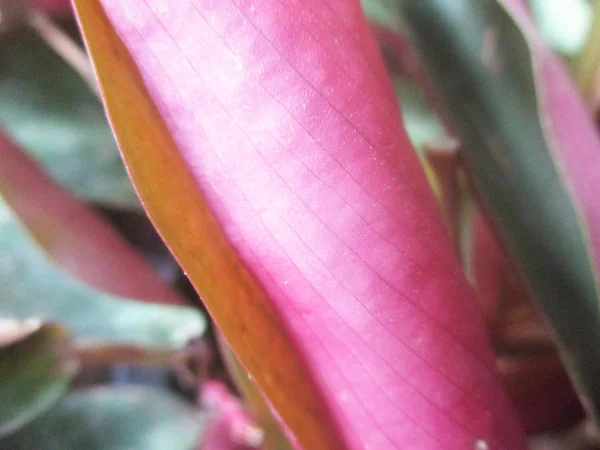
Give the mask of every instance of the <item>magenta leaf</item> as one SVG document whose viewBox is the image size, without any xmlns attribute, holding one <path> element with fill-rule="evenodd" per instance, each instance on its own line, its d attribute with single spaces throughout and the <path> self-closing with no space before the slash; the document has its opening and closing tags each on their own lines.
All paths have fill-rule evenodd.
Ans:
<svg viewBox="0 0 600 450">
<path fill-rule="evenodd" d="M 94 27 L 93 9 L 80 0 L 77 11 L 104 91 L 108 112 L 133 180 L 152 219 L 194 283 L 227 340 L 304 448 L 444 448 L 526 448 L 521 429 L 498 381 L 480 307 L 459 268 L 422 169 L 402 127 L 391 83 L 358 1 L 291 0 L 146 2 L 101 0 L 104 9 L 135 62 L 148 93 L 174 140 L 178 154 L 165 147 L 157 164 L 157 149 L 131 144 L 146 132 L 142 118 L 123 121 L 129 107 L 121 100 L 128 95 L 127 82 L 111 73 L 124 60 L 117 47 L 103 47 L 108 29 Z M 201 202 L 206 202 L 222 234 L 276 312 L 281 334 L 287 334 L 308 370 L 308 379 L 301 381 L 317 390 L 340 442 L 311 442 L 310 430 L 303 428 L 294 410 L 297 392 L 287 392 L 289 402 L 273 397 L 272 376 L 260 370 L 283 354 L 250 346 L 264 335 L 262 323 L 250 323 L 240 331 L 235 313 L 248 305 L 217 296 L 222 285 L 237 283 L 224 268 L 209 265 L 218 258 L 206 240 L 197 252 L 190 250 L 201 231 L 186 235 L 178 230 L 204 219 Z M 179 209 L 171 206 L 183 193 L 172 187 L 191 176 L 202 198 Z M 274 375 L 287 386 L 296 374 L 281 366 Z M 227 315 L 224 305 L 236 305 Z"/>
</svg>

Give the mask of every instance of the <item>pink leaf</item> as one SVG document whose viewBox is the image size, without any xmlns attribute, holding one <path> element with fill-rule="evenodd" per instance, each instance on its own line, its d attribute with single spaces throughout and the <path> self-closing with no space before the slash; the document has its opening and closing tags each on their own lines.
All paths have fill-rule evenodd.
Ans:
<svg viewBox="0 0 600 450">
<path fill-rule="evenodd" d="M 420 164 L 402 128 L 390 81 L 358 2 L 345 0 L 167 1 L 102 0 L 109 18 L 137 64 L 152 100 L 162 115 L 186 165 L 228 242 L 267 296 L 309 369 L 310 384 L 320 391 L 345 449 L 418 447 L 424 449 L 525 448 L 521 430 L 498 381 L 480 307 L 459 269 Z M 168 223 L 161 221 L 165 213 L 161 179 L 149 184 L 136 170 L 145 165 L 143 148 L 129 147 L 131 141 L 119 140 L 130 170 L 152 218 L 184 267 L 194 265 L 173 223 L 191 220 L 198 208 L 194 203 Z M 192 279 L 236 353 L 239 349 L 223 326 L 224 316 L 215 314 L 225 299 L 212 298 L 208 284 L 200 274 Z M 96 52 L 96 63 L 106 96 L 118 81 L 102 70 L 107 67 Z M 107 103 L 115 129 L 123 130 L 122 116 Z M 293 416 L 284 404 L 272 402 L 284 421 Z M 245 339 L 252 341 L 261 329 L 243 329 Z M 83 26 L 94 56 L 94 31 Z M 271 381 L 253 369 L 247 367 L 260 384 Z M 165 150 L 165 177 L 174 176 Z M 278 358 L 278 354 L 261 353 L 263 359 Z M 298 438 L 305 430 L 289 426 Z M 254 360 L 239 352 L 241 362 Z M 283 367 L 277 376 L 288 377 Z"/>
</svg>

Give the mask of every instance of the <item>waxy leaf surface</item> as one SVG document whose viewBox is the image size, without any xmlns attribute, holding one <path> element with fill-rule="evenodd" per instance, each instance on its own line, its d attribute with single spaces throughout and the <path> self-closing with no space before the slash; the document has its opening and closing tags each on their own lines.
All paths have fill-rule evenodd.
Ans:
<svg viewBox="0 0 600 450">
<path fill-rule="evenodd" d="M 416 155 L 403 131 L 391 83 L 357 1 L 151 1 L 81 1 L 75 2 L 82 29 L 100 80 L 109 117 L 131 176 L 150 217 L 193 282 L 230 345 L 304 449 L 406 448 L 417 444 L 420 448 L 463 449 L 485 444 L 492 448 L 525 448 L 521 432 L 496 376 L 481 311 L 454 257 L 439 213 Z"/>
</svg>

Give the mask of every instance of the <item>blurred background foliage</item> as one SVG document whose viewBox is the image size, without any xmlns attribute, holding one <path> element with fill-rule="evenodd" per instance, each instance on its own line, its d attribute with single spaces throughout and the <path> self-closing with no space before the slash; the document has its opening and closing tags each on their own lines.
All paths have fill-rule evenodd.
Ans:
<svg viewBox="0 0 600 450">
<path fill-rule="evenodd" d="M 259 396 L 253 400 L 255 417 L 241 422 L 238 416 L 223 421 L 220 406 L 202 404 L 202 385 L 207 378 L 219 380 L 236 394 L 236 380 L 247 378 L 240 367 L 217 356 L 217 339 L 199 301 L 143 213 L 126 174 L 98 97 L 56 50 L 53 43 L 26 19 L 10 28 L 0 28 L 0 127 L 9 137 L 0 140 L 0 166 L 12 167 L 12 173 L 0 170 L 0 449 L 193 449 L 210 438 L 209 426 L 223 426 L 231 448 L 261 447 L 264 436 L 257 431 L 269 429 L 264 448 L 286 448 L 281 432 Z M 436 98 L 428 88 L 428 80 L 406 38 L 406 31 L 398 0 L 361 0 L 388 64 L 408 134 L 422 159 L 435 191 L 442 200 L 442 209 L 467 272 L 474 279 L 470 269 L 474 206 L 456 157 L 458 145 L 441 113 L 436 109 Z M 598 66 L 600 65 L 599 1 L 529 0 L 529 5 L 545 41 L 561 55 L 592 105 Z M 28 216 L 28 199 L 13 195 L 17 185 L 39 185 L 57 195 L 57 205 L 69 205 L 71 220 L 53 225 L 45 218 Z M 135 283 L 122 295 L 111 279 L 86 279 L 85 272 L 74 270 L 67 260 L 75 260 L 78 266 L 95 271 L 97 259 L 105 259 L 122 273 L 122 282 L 152 270 L 162 298 L 151 298 Z M 119 245 L 138 255 L 120 259 L 110 254 L 111 248 L 76 247 L 68 256 L 54 243 L 118 232 Z M 81 46 L 75 22 L 68 14 L 49 19 L 63 34 Z M 58 184 L 47 183 L 34 169 L 32 173 L 18 168 L 32 164 L 41 168 Z M 2 144 L 28 153 L 24 160 L 4 151 Z M 239 385 L 248 400 L 256 394 L 251 386 Z M 497 320 L 495 332 L 501 336 L 507 321 Z M 234 367 L 232 379 L 223 366 Z M 82 213 L 72 202 L 86 206 Z"/>
</svg>

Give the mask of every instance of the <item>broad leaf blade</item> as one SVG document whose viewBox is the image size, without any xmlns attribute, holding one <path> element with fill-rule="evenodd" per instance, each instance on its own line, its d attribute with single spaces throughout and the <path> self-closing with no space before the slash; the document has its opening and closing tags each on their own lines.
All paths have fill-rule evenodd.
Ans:
<svg viewBox="0 0 600 450">
<path fill-rule="evenodd" d="M 163 235 L 173 227 L 179 242 L 167 242 L 191 277 L 204 279 L 205 287 L 199 291 L 207 303 L 213 299 L 228 299 L 232 304 L 220 302 L 221 308 L 209 307 L 221 330 L 243 358 L 244 365 L 260 377 L 262 385 L 272 401 L 281 407 L 293 404 L 293 410 L 285 418 L 291 423 L 300 423 L 311 435 L 315 448 L 327 448 L 328 442 L 339 448 L 337 433 L 331 433 L 335 428 L 323 411 L 322 401 L 311 389 L 311 379 L 288 337 L 281 332 L 282 328 L 275 312 L 269 304 L 260 288 L 241 265 L 238 258 L 223 237 L 204 200 L 198 193 L 195 182 L 187 170 L 160 115 L 153 105 L 133 62 L 112 28 L 101 6 L 96 1 L 75 5 L 92 57 L 111 48 L 115 57 L 106 59 L 106 66 L 102 67 L 102 59 L 94 60 L 100 79 L 101 87 L 106 83 L 115 85 L 114 93 L 106 91 L 106 102 L 115 102 L 113 109 L 107 104 L 113 125 L 123 124 L 116 133 L 125 158 L 135 158 L 134 148 L 145 148 L 145 154 L 136 156 L 141 160 L 139 166 L 129 159 L 130 171 L 142 200 L 156 226 Z M 152 191 L 173 194 L 171 201 L 157 203 L 164 211 L 152 210 L 150 204 Z M 166 169 L 169 173 L 159 191 L 153 180 L 160 173 L 165 174 Z M 124 98 L 127 103 L 136 105 L 137 113 L 120 103 Z M 126 133 L 127 130 L 135 130 L 135 123 L 144 133 Z M 110 76 L 109 67 L 114 63 L 115 77 Z M 193 214 L 181 216 L 193 205 Z M 291 378 L 282 377 L 281 372 L 293 374 Z M 269 358 L 264 358 L 264 354 L 277 355 Z M 254 349 L 260 349 L 259 356 Z"/>
<path fill-rule="evenodd" d="M 426 0 L 419 2 L 403 1 L 405 16 L 426 61 L 429 65 L 464 141 L 465 155 L 476 185 L 494 223 L 525 281 L 549 319 L 564 350 L 563 357 L 584 396 L 584 401 L 596 410 L 600 404 L 600 354 L 589 350 L 600 344 L 600 311 L 598 305 L 597 269 L 600 258 L 600 207 L 593 187 L 600 172 L 600 144 L 597 133 L 564 69 L 542 42 L 521 2 L 517 1 Z"/>
<path fill-rule="evenodd" d="M 203 430 L 204 417 L 196 410 L 172 395 L 158 389 L 126 386 L 128 387 L 117 387 L 94 388 L 73 392 L 51 411 L 30 424 L 8 439 L 0 440 L 0 447 L 15 450 L 29 450 L 33 449 L 56 450 L 128 450 L 132 449 L 155 450 L 193 450 Z"/>
<path fill-rule="evenodd" d="M 182 2 L 174 9 L 164 2 L 130 3 L 103 1 L 113 22 L 109 22 L 99 2 L 76 1 L 80 22 L 101 83 L 109 116 L 131 175 L 149 215 L 194 283 L 233 350 L 304 448 L 403 448 L 416 442 L 423 447 L 468 448 L 483 440 L 493 447 L 525 448 L 521 433 L 497 381 L 480 311 L 457 265 L 419 162 L 401 127 L 391 85 L 357 2 L 344 2 L 334 6 L 312 1 L 307 4 Z"/>
<path fill-rule="evenodd" d="M 44 325 L 27 335 L 8 344 L 0 343 L 0 438 L 12 433 L 52 407 L 66 393 L 71 379 L 77 370 L 77 360 L 67 332 L 62 327 L 51 325 Z M 8 325 L 5 318 L 0 323 L 0 332 L 4 338 Z"/>
</svg>

